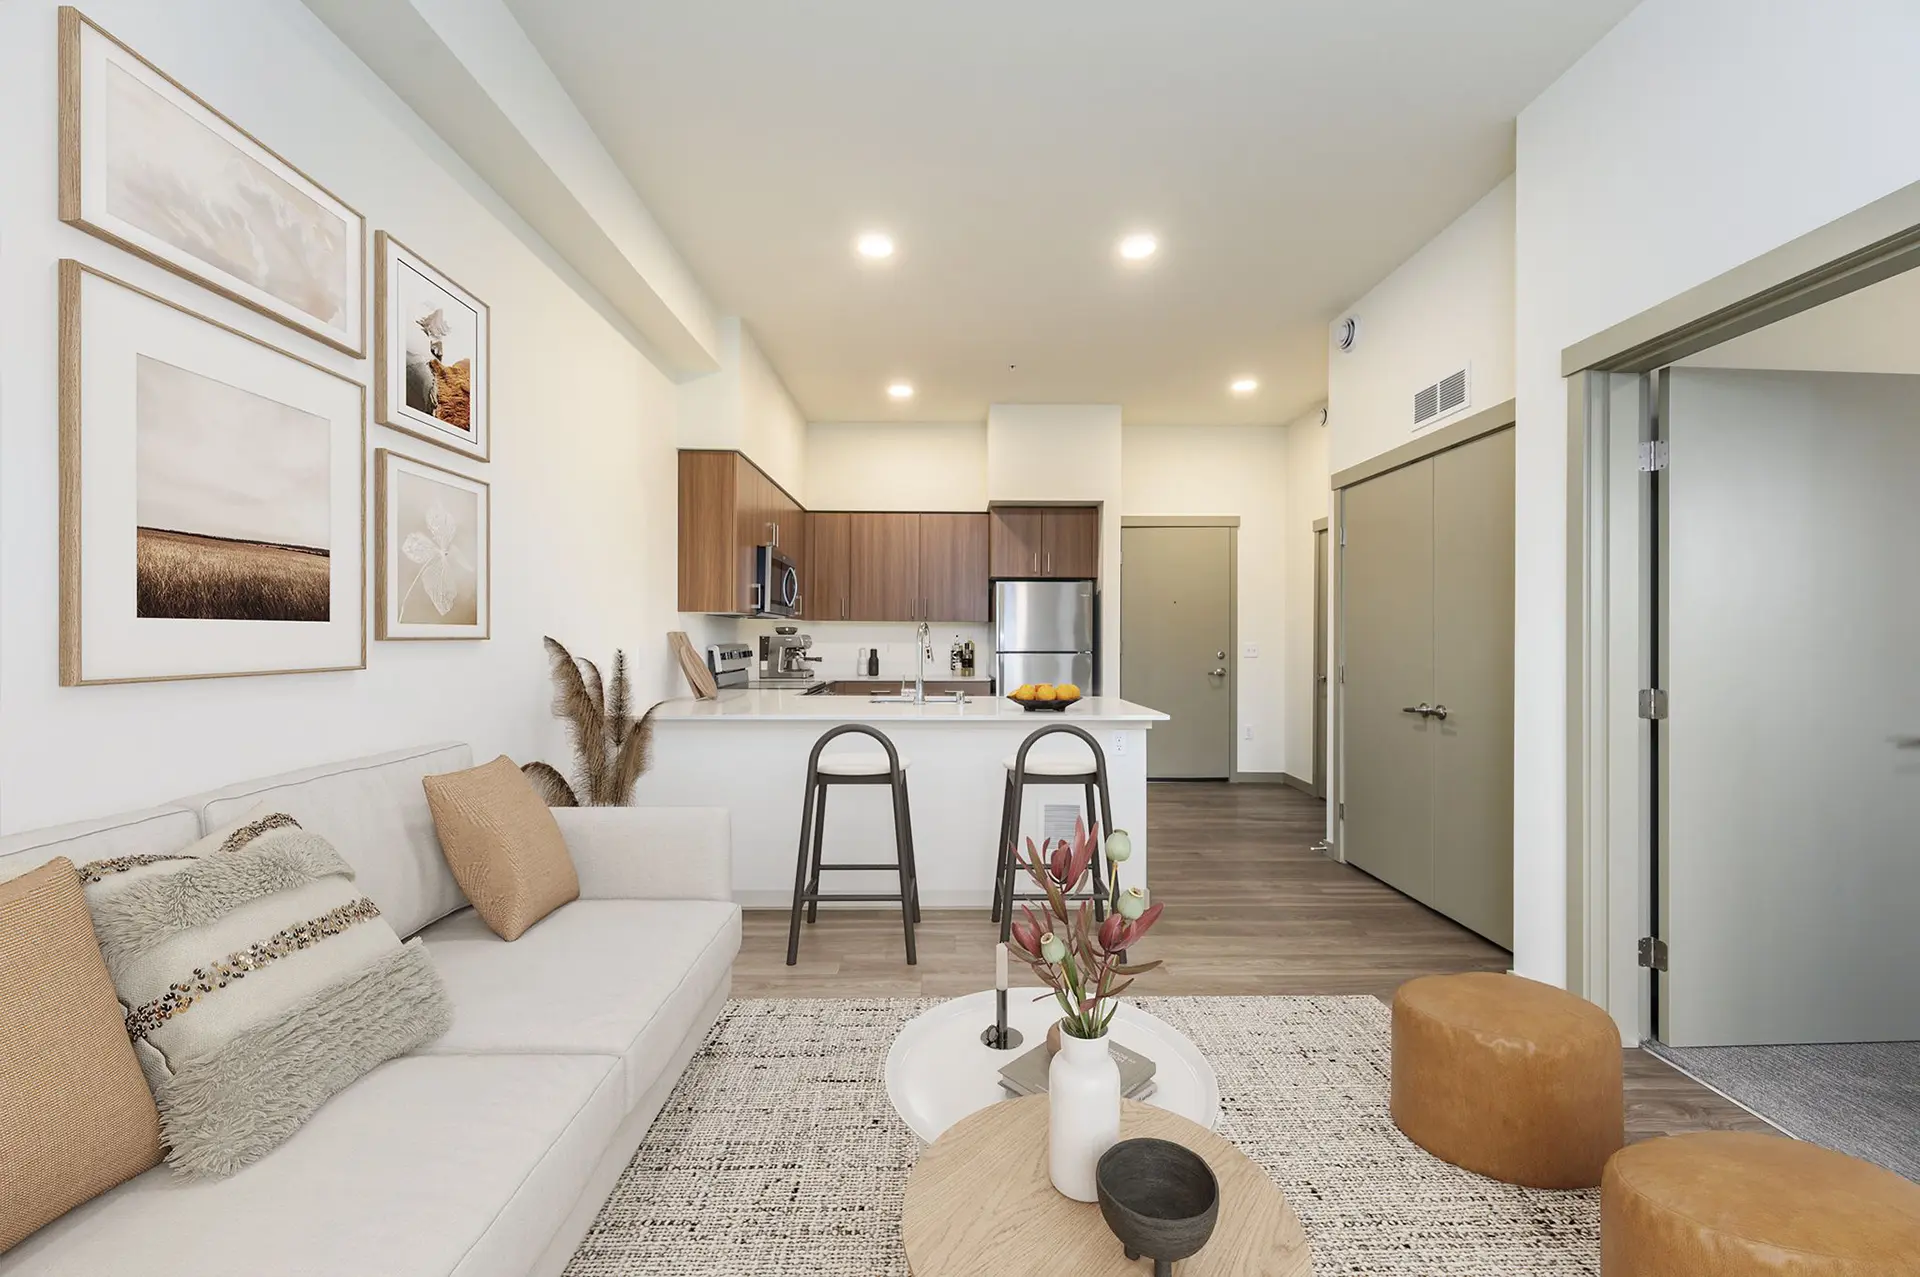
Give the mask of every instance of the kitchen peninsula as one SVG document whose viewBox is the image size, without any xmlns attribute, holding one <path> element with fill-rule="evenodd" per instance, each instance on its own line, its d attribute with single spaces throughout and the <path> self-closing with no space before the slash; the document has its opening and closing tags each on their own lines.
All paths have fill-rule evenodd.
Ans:
<svg viewBox="0 0 1920 1277">
<path fill-rule="evenodd" d="M 717 700 L 671 700 L 655 709 L 654 762 L 635 793 L 639 805 L 721 805 L 731 811 L 735 899 L 745 907 L 786 908 L 792 897 L 807 759 L 818 738 L 837 723 L 866 723 L 887 735 L 909 767 L 908 778 L 922 908 L 989 906 L 994 875 L 995 845 L 1007 760 L 1034 729 L 1062 721 L 1084 728 L 1105 752 L 1116 827 L 1129 830 L 1135 851 L 1123 878 L 1124 885 L 1145 885 L 1149 850 L 1146 832 L 1146 734 L 1167 714 L 1113 697 L 1088 697 L 1060 714 L 1029 712 L 1001 696 L 918 704 L 770 689 L 723 690 Z M 825 822 L 828 861 L 889 861 L 893 855 L 888 791 L 874 787 L 836 790 Z M 1078 787 L 1029 788 L 1024 809 L 1023 836 L 1040 837 L 1048 805 L 1082 805 Z M 1068 735 L 1044 739 L 1033 752 L 1085 756 L 1086 746 Z M 835 888 L 863 890 L 864 873 L 836 874 Z M 873 746 L 855 736 L 828 746 L 829 751 Z"/>
</svg>

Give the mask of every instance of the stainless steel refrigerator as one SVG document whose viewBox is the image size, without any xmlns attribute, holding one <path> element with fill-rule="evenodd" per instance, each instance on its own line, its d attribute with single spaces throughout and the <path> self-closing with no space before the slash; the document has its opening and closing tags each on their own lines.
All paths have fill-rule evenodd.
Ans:
<svg viewBox="0 0 1920 1277">
<path fill-rule="evenodd" d="M 1004 695 L 1023 684 L 1074 683 L 1087 695 L 1095 693 L 1096 595 L 1092 580 L 1007 580 L 994 582 L 993 609 L 996 691 Z"/>
</svg>

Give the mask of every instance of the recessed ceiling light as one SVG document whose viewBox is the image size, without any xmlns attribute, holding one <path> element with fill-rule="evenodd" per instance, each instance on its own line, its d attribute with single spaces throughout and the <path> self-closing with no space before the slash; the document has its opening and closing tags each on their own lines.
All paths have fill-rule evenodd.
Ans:
<svg viewBox="0 0 1920 1277">
<path fill-rule="evenodd" d="M 1135 261 L 1143 260 L 1154 254 L 1157 249 L 1157 239 L 1152 233 L 1139 232 L 1127 235 L 1119 242 L 1119 253 L 1125 259 Z"/>
<path fill-rule="evenodd" d="M 895 252 L 895 246 L 892 237 L 886 233 L 874 231 L 861 234 L 856 241 L 857 251 L 865 258 L 876 260 L 888 258 Z"/>
<path fill-rule="evenodd" d="M 910 399 L 914 393 L 914 389 L 911 384 L 903 382 L 894 382 L 887 387 L 887 392 L 890 397 L 896 400 L 903 400 Z"/>
<path fill-rule="evenodd" d="M 1256 390 L 1258 386 L 1257 380 L 1251 377 L 1243 377 L 1233 381 L 1229 386 L 1233 393 L 1242 395 L 1249 394 Z"/>
</svg>

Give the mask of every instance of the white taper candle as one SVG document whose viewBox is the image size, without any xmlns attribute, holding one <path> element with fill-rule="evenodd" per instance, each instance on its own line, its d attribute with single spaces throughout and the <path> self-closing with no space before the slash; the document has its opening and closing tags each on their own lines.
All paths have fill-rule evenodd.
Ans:
<svg viewBox="0 0 1920 1277">
<path fill-rule="evenodd" d="M 1008 947 L 1005 942 L 999 942 L 996 947 L 996 989 L 1004 991 L 1009 987 L 1009 962 Z"/>
</svg>

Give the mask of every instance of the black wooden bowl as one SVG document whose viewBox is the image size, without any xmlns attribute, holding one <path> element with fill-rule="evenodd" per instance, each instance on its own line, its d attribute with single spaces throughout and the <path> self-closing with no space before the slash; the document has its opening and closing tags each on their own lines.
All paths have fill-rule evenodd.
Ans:
<svg viewBox="0 0 1920 1277">
<path fill-rule="evenodd" d="M 1130 1260 L 1145 1256 L 1154 1260 L 1156 1277 L 1170 1277 L 1173 1263 L 1199 1252 L 1215 1229 L 1219 1205 L 1219 1184 L 1212 1170 L 1198 1154 L 1178 1144 L 1152 1137 L 1118 1141 L 1103 1154 L 1096 1167 L 1096 1187 L 1102 1214 Z"/>
</svg>

